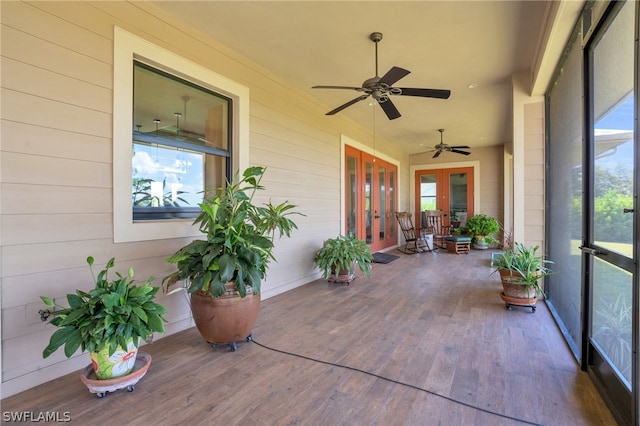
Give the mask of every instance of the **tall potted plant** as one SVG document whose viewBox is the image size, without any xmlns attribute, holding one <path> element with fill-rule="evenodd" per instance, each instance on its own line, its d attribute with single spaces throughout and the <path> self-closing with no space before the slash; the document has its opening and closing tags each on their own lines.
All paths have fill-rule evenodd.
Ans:
<svg viewBox="0 0 640 426">
<path fill-rule="evenodd" d="M 526 247 L 524 244 L 515 242 L 513 248 L 507 247 L 494 261 L 494 272 L 499 272 L 503 289 L 502 298 L 507 304 L 508 308 L 510 304 L 517 305 L 535 305 L 538 296 L 544 296 L 544 291 L 540 284 L 540 280 L 554 272 L 547 266 L 554 263 L 552 261 L 544 258 L 538 254 L 539 246 Z"/>
<path fill-rule="evenodd" d="M 466 231 L 472 235 L 474 248 L 483 250 L 488 248 L 490 244 L 499 242 L 493 237 L 500 229 L 500 224 L 495 218 L 482 214 L 475 214 L 466 222 L 465 227 Z"/>
<path fill-rule="evenodd" d="M 95 284 L 94 288 L 87 292 L 79 290 L 66 296 L 68 307 L 59 306 L 52 297 L 40 296 L 48 309 L 40 312 L 45 321 L 50 318 L 49 323 L 59 328 L 52 334 L 48 345 L 43 352 L 43 357 L 47 358 L 64 344 L 64 354 L 70 358 L 78 349 L 89 352 L 97 380 L 105 380 L 125 376 L 131 373 L 136 360 L 139 341 L 149 339 L 155 331 L 163 334 L 166 309 L 154 301 L 159 288 L 151 285 L 155 277 L 151 277 L 141 285 L 136 285 L 133 279 L 134 271 L 130 268 L 126 276 L 116 272 L 117 278 L 112 280 L 108 278 L 109 270 L 114 267 L 115 259 L 111 258 L 103 269 L 95 277 L 92 268 L 95 259 L 89 255 L 87 262 L 91 270 Z"/>
<path fill-rule="evenodd" d="M 326 240 L 321 249 L 317 252 L 314 260 L 316 264 L 322 272 L 323 277 L 331 282 L 339 282 L 350 283 L 354 278 L 355 266 L 357 265 L 366 276 L 370 276 L 371 265 L 373 258 L 369 247 L 364 240 L 357 239 L 353 236 L 340 236 Z"/>
<path fill-rule="evenodd" d="M 270 261 L 275 260 L 273 252 L 275 234 L 288 237 L 297 226 L 289 215 L 300 214 L 294 211 L 295 206 L 286 201 L 277 205 L 268 202 L 261 206 L 254 204 L 253 199 L 256 191 L 265 189 L 260 183 L 265 171 L 265 167 L 250 167 L 245 170 L 240 178 L 237 172 L 234 180 L 226 185 L 207 192 L 203 202 L 199 204 L 201 211 L 194 221 L 204 235 L 204 239 L 196 239 L 165 260 L 177 266 L 177 270 L 162 280 L 166 291 L 178 282 L 182 282 L 190 295 L 191 307 L 196 327 L 208 343 L 228 343 L 234 351 L 238 341 L 249 337 L 258 314 L 260 302 L 260 287 Z"/>
</svg>

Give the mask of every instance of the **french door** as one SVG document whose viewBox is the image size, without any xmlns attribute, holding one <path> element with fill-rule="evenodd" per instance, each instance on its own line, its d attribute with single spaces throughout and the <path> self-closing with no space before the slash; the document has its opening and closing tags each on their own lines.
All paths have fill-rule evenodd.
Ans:
<svg viewBox="0 0 640 426">
<path fill-rule="evenodd" d="M 473 203 L 474 177 L 473 167 L 465 167 L 463 168 L 456 168 L 425 170 L 418 170 L 415 174 L 415 208 L 414 217 L 422 221 L 422 213 L 426 210 L 441 210 L 444 214 L 443 224 L 449 225 L 451 221 L 457 221 L 463 226 L 469 216 L 473 215 L 474 208 Z"/>
<path fill-rule="evenodd" d="M 345 189 L 345 214 L 346 232 L 366 241 L 372 253 L 397 244 L 397 228 L 395 214 L 397 207 L 397 169 L 395 165 L 349 146 L 345 146 Z"/>
<path fill-rule="evenodd" d="M 634 96 L 634 83 L 638 77 L 634 73 L 634 23 L 636 19 L 636 1 L 612 5 L 587 48 L 587 80 L 589 99 L 587 121 L 588 125 L 586 162 L 588 174 L 586 181 L 586 232 L 582 247 L 587 289 L 586 357 L 583 361 L 595 377 L 604 394 L 608 395 L 622 424 L 638 424 L 637 411 L 634 400 L 637 396 L 638 359 L 635 353 L 638 311 L 636 198 L 638 177 L 637 170 L 636 135 L 634 129 L 634 109 L 637 102 Z"/>
</svg>

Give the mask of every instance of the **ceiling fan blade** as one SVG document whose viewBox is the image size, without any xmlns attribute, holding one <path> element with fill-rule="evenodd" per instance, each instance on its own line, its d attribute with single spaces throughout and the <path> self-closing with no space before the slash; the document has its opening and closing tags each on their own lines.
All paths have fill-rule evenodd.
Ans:
<svg viewBox="0 0 640 426">
<path fill-rule="evenodd" d="M 440 155 L 442 151 L 441 150 L 437 150 L 433 157 L 431 158 L 436 158 Z"/>
<path fill-rule="evenodd" d="M 463 151 L 455 149 L 451 149 L 450 151 L 454 153 L 466 155 L 468 155 L 471 153 L 469 152 Z"/>
<path fill-rule="evenodd" d="M 383 102 L 379 102 L 379 104 L 389 119 L 390 120 L 392 120 L 400 117 L 401 115 L 400 113 L 390 99 L 387 100 Z"/>
<path fill-rule="evenodd" d="M 326 115 L 333 115 L 354 104 L 367 98 L 370 95 L 362 95 L 326 113 Z"/>
<path fill-rule="evenodd" d="M 410 73 L 408 70 L 394 66 L 380 79 L 378 83 L 382 83 L 391 86 L 396 82 Z"/>
<path fill-rule="evenodd" d="M 344 89 L 361 91 L 364 89 L 361 87 L 341 86 L 331 86 L 319 85 L 317 86 L 312 86 L 312 88 L 329 89 Z"/>
<path fill-rule="evenodd" d="M 470 149 L 470 147 L 468 146 L 450 146 L 450 148 L 455 149 Z"/>
<path fill-rule="evenodd" d="M 409 96 L 429 97 L 434 98 L 443 99 L 447 99 L 450 97 L 451 91 L 449 90 L 436 89 L 418 88 L 397 88 L 401 91 L 400 95 Z"/>
</svg>

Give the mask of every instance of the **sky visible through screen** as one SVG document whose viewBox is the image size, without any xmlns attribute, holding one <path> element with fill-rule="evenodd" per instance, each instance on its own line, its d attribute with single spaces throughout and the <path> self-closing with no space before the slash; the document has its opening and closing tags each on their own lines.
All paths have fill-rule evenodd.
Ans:
<svg viewBox="0 0 640 426">
<path fill-rule="evenodd" d="M 634 100 L 633 96 L 629 96 L 615 108 L 597 122 L 595 126 L 596 130 L 605 130 L 628 131 L 632 132 L 634 129 Z M 622 168 L 633 170 L 634 162 L 634 145 L 633 138 L 631 138 L 617 146 L 614 153 L 598 161 L 598 165 L 611 170 L 618 170 Z"/>
</svg>

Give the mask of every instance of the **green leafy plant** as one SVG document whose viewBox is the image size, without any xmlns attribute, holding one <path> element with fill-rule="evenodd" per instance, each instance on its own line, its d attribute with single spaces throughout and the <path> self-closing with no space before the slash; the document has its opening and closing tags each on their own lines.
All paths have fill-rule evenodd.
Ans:
<svg viewBox="0 0 640 426">
<path fill-rule="evenodd" d="M 539 246 L 526 247 L 521 243 L 515 242 L 513 248 L 507 247 L 501 255 L 497 256 L 494 260 L 494 272 L 504 271 L 508 271 L 508 274 L 502 273 L 502 279 L 512 284 L 519 284 L 529 288 L 533 286 L 538 294 L 544 294 L 539 282 L 540 279 L 554 272 L 547 266 L 554 263 L 551 260 L 545 259 L 538 254 Z"/>
<path fill-rule="evenodd" d="M 335 273 L 340 273 L 340 271 L 348 271 L 348 273 L 353 273 L 356 263 L 365 276 L 370 276 L 371 265 L 373 258 L 369 247 L 364 240 L 360 240 L 352 236 L 340 236 L 326 240 L 320 250 L 316 253 L 315 262 L 321 271 L 325 279 Z"/>
<path fill-rule="evenodd" d="M 83 351 L 93 352 L 109 346 L 109 355 L 113 354 L 119 346 L 126 348 L 128 340 L 132 339 L 137 348 L 140 339 L 147 339 L 155 332 L 164 333 L 163 315 L 168 311 L 161 305 L 153 301 L 159 288 L 151 286 L 154 276 L 139 286 L 135 285 L 133 269 L 129 268 L 127 276 L 116 273 L 118 279 L 108 280 L 108 273 L 115 263 L 115 259 L 111 258 L 104 268 L 95 277 L 92 267 L 95 259 L 90 256 L 86 259 L 95 282 L 95 287 L 88 292 L 78 290 L 74 293 L 67 295 L 68 309 L 55 303 L 54 299 L 44 296 L 40 297 L 46 306 L 54 309 L 48 311 L 52 318 L 49 323 L 60 328 L 51 336 L 49 344 L 42 353 L 45 359 L 63 345 L 66 357 L 71 357 L 79 347 Z"/>
<path fill-rule="evenodd" d="M 500 229 L 500 223 L 493 217 L 482 214 L 476 214 L 467 220 L 464 227 L 467 232 L 470 233 L 476 242 L 483 241 L 487 244 L 497 243 L 498 241 L 493 237 Z"/>
<path fill-rule="evenodd" d="M 261 206 L 253 204 L 253 198 L 257 190 L 264 190 L 260 183 L 265 171 L 264 167 L 250 167 L 245 170 L 240 178 L 237 172 L 233 182 L 228 182 L 226 186 L 207 191 L 204 201 L 199 204 L 201 211 L 194 221 L 206 238 L 195 240 L 180 249 L 165 261 L 176 265 L 178 270 L 163 279 L 163 287 L 168 291 L 170 287 L 180 281 L 186 282 L 188 293 L 199 292 L 208 292 L 213 298 L 225 295 L 227 282 L 233 282 L 235 290 L 244 298 L 247 293 L 247 286 L 251 286 L 254 294 L 258 294 L 269 262 L 275 259 L 273 252 L 273 240 L 276 234 L 288 237 L 297 226 L 290 216 L 302 214 L 293 210 L 296 206 L 286 202 L 276 205 L 269 202 Z"/>
</svg>

